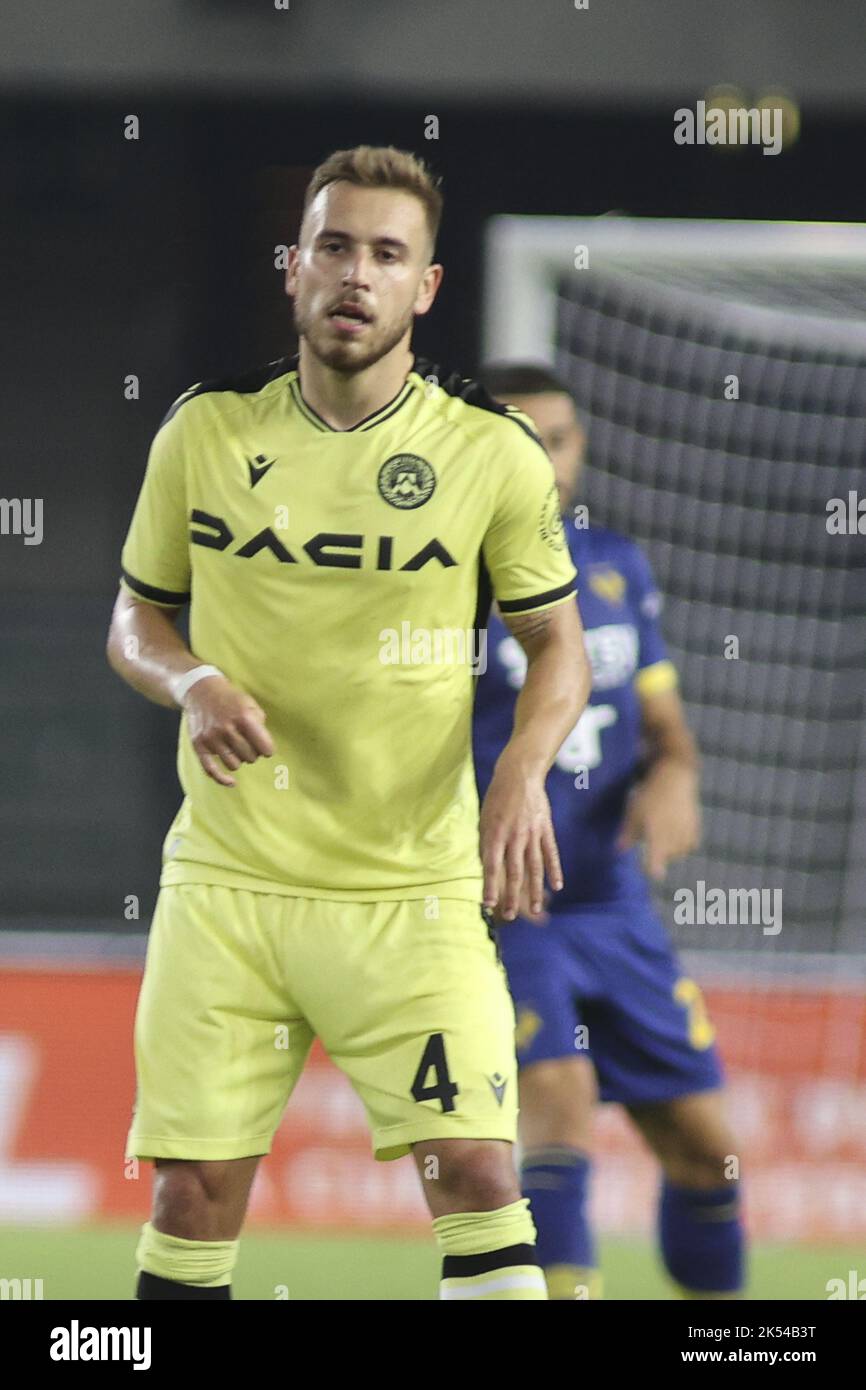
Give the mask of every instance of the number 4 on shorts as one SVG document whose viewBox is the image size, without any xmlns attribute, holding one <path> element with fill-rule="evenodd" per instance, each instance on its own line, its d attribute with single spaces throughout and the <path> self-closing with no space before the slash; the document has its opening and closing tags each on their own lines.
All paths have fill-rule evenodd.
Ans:
<svg viewBox="0 0 866 1390">
<path fill-rule="evenodd" d="M 459 1093 L 459 1086 L 451 1081 L 445 1054 L 444 1037 L 443 1033 L 433 1033 L 428 1039 L 410 1092 L 416 1101 L 439 1100 L 444 1113 L 455 1110 L 454 1097 Z M 426 1085 L 427 1075 L 432 1068 L 436 1084 Z"/>
</svg>

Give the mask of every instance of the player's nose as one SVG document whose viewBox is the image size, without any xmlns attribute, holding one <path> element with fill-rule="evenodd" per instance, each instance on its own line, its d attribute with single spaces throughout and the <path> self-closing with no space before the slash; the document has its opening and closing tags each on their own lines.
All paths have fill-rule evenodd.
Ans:
<svg viewBox="0 0 866 1390">
<path fill-rule="evenodd" d="M 344 271 L 342 282 L 346 288 L 368 288 L 372 263 L 371 257 L 359 249 L 351 258 Z"/>
</svg>

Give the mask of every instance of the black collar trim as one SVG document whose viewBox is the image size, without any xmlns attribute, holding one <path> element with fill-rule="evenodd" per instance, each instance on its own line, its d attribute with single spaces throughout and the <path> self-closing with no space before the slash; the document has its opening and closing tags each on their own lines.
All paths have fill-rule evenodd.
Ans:
<svg viewBox="0 0 866 1390">
<path fill-rule="evenodd" d="M 337 429 L 324 420 L 304 398 L 301 388 L 299 370 L 299 359 L 297 356 L 292 360 L 289 387 L 293 398 L 304 418 L 320 432 L 335 433 L 349 433 L 369 430 L 389 419 L 403 407 L 413 393 L 414 387 L 409 378 L 415 370 L 414 363 L 411 368 L 403 385 L 395 396 L 381 407 L 346 430 Z"/>
</svg>

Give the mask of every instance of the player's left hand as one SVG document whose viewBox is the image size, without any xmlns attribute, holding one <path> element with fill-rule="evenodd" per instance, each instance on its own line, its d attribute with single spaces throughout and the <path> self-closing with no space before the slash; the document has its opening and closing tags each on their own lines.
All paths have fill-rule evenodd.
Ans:
<svg viewBox="0 0 866 1390">
<path fill-rule="evenodd" d="M 562 873 L 543 776 L 528 772 L 518 758 L 511 758 L 507 748 L 500 757 L 483 803 L 480 820 L 480 847 L 484 876 L 483 899 L 485 907 L 499 910 L 498 916 L 505 922 L 513 921 L 518 913 L 525 884 L 527 905 L 531 914 L 540 914 L 544 909 L 544 874 L 556 892 L 562 887 Z"/>
<path fill-rule="evenodd" d="M 649 876 L 657 882 L 663 878 L 671 861 L 689 853 L 699 846 L 701 835 L 701 817 L 696 776 L 694 770 L 683 764 L 669 760 L 662 760 L 650 770 L 645 778 L 633 791 L 617 843 L 619 850 L 626 850 L 641 842 L 644 846 L 644 867 Z"/>
<path fill-rule="evenodd" d="M 524 881 L 518 909 L 518 918 L 529 922 L 536 926 L 541 927 L 547 926 L 550 920 L 550 915 L 547 909 L 551 896 L 549 890 L 545 889 L 542 910 L 538 912 L 534 911 L 530 903 L 527 881 Z M 502 925 L 505 920 L 499 907 L 493 909 L 493 923 L 497 926 Z"/>
</svg>

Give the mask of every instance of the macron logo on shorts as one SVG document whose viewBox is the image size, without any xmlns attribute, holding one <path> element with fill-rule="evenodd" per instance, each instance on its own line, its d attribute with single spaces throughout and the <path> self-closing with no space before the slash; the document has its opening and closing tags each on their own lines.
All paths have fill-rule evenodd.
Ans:
<svg viewBox="0 0 866 1390">
<path fill-rule="evenodd" d="M 499 1106 L 502 1106 L 504 1094 L 507 1083 L 507 1078 L 503 1078 L 498 1072 L 487 1078 Z"/>
</svg>

